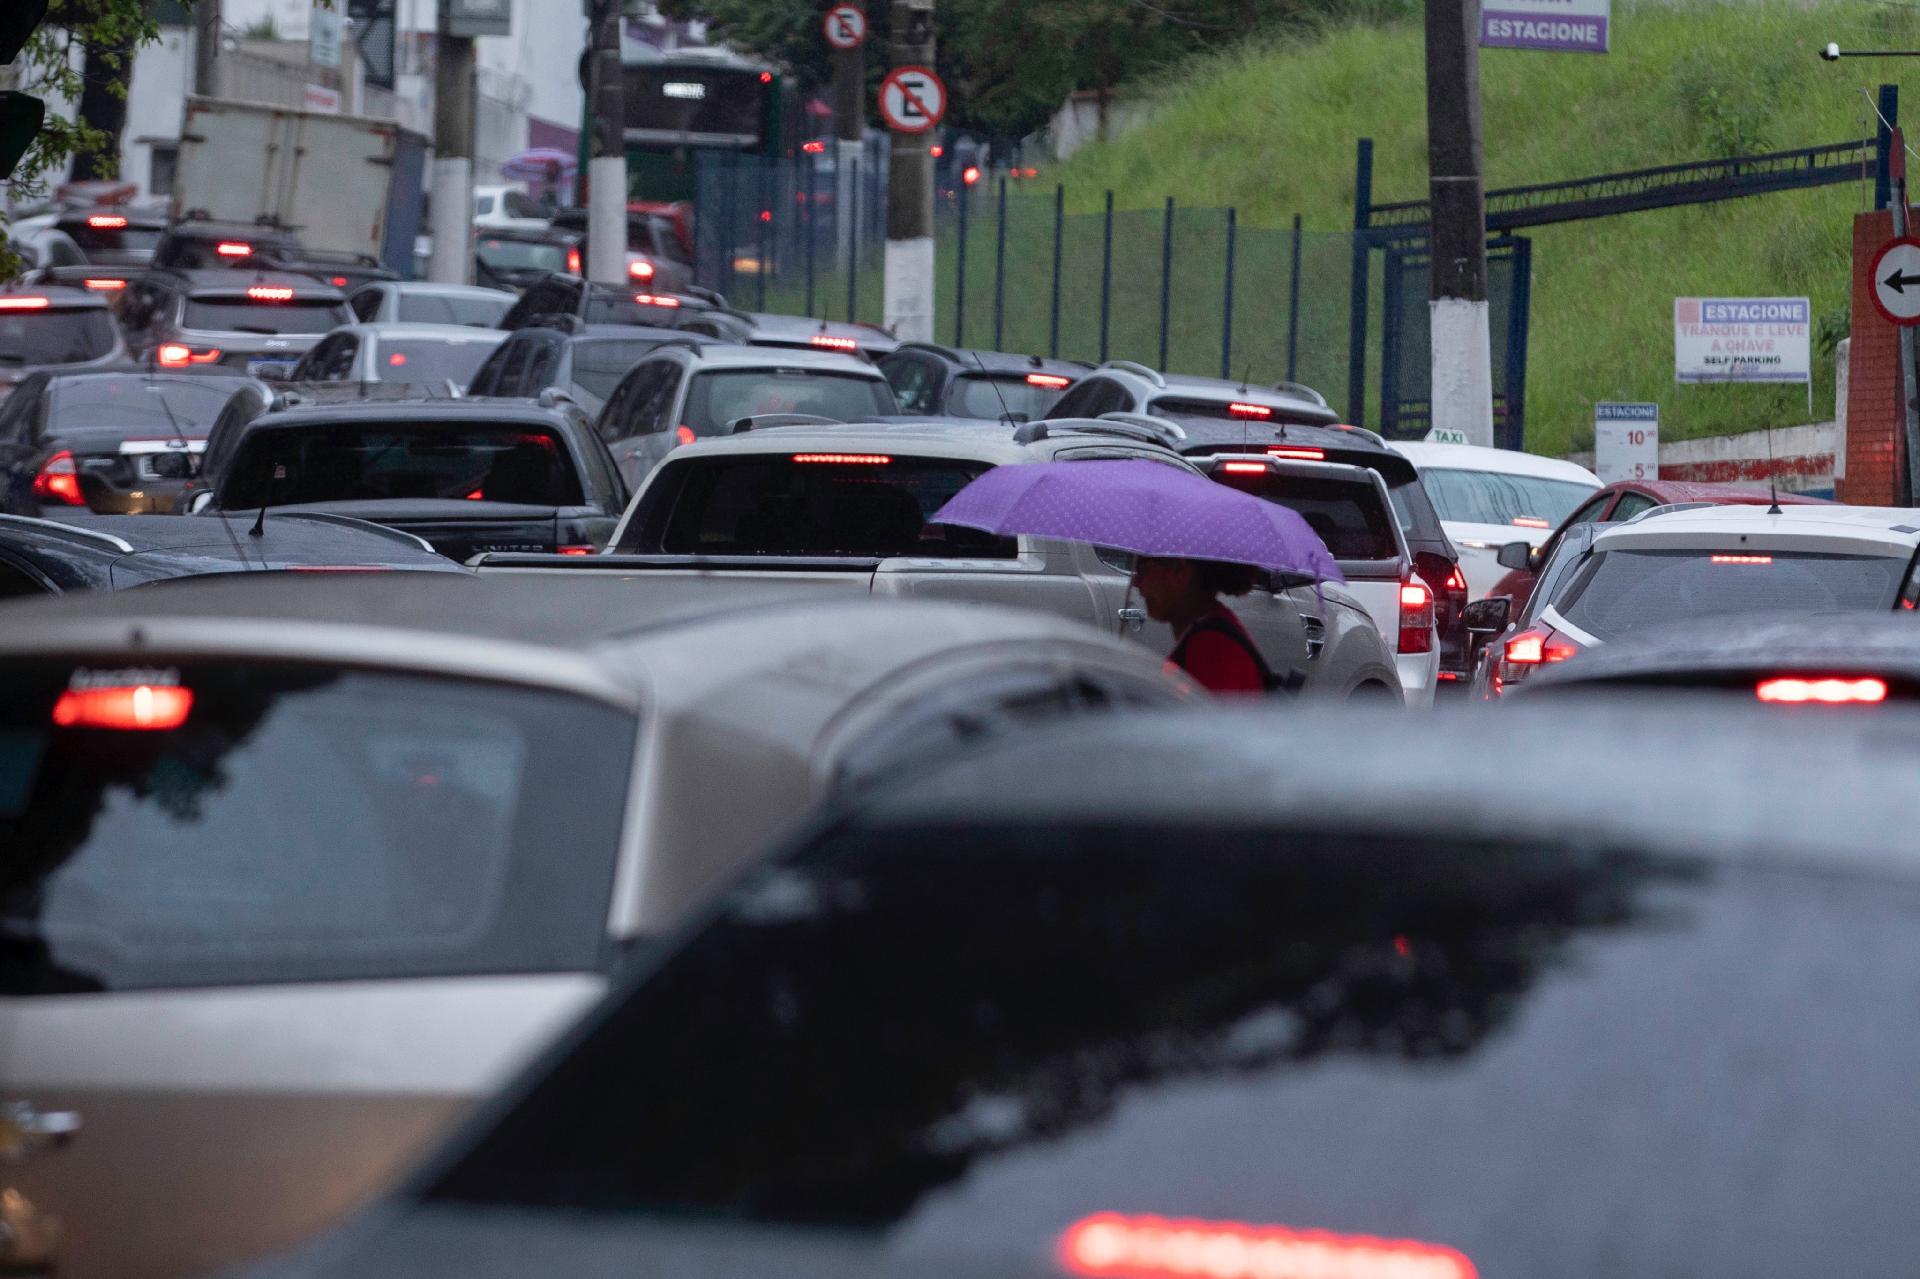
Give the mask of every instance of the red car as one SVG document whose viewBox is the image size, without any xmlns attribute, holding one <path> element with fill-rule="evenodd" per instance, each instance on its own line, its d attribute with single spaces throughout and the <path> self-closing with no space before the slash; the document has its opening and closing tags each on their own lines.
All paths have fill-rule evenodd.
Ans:
<svg viewBox="0 0 1920 1279">
<path fill-rule="evenodd" d="M 1577 524 L 1622 522 L 1657 506 L 1690 503 L 1718 505 L 1733 504 L 1766 505 L 1776 499 L 1765 490 L 1721 484 L 1657 480 L 1631 480 L 1607 484 L 1571 514 L 1540 547 L 1531 550 L 1525 567 L 1511 567 L 1490 592 L 1488 596 L 1509 596 L 1512 601 L 1509 617 L 1523 617 L 1539 570 L 1558 547 L 1567 529 Z M 1826 504 L 1824 499 L 1782 493 L 1776 498 L 1781 505 Z"/>
</svg>

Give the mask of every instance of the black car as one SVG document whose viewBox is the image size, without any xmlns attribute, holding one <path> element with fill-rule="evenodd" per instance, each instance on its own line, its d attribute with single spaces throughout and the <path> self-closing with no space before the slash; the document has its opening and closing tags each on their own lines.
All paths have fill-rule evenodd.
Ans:
<svg viewBox="0 0 1920 1279">
<path fill-rule="evenodd" d="M 551 227 L 535 228 L 479 227 L 475 240 L 475 284 L 505 290 L 525 290 L 554 274 L 581 276 L 585 270 L 584 233 Z"/>
<path fill-rule="evenodd" d="M 319 510 L 368 520 L 418 535 L 455 561 L 494 550 L 586 554 L 606 544 L 629 496 L 606 449 L 577 405 L 469 398 L 457 400 L 368 401 L 299 405 L 269 411 L 244 425 L 224 453 L 207 499 L 195 498 L 194 515 L 267 511 Z"/>
<path fill-rule="evenodd" d="M 238 269 L 300 273 L 316 279 L 348 292 L 374 280 L 397 280 L 399 275 L 368 255 L 308 248 L 287 230 L 265 225 L 210 221 L 191 218 L 171 224 L 155 247 L 151 264 L 155 269 L 188 270 Z"/>
<path fill-rule="evenodd" d="M 0 289 L 0 398 L 37 370 L 95 368 L 125 363 L 128 351 L 102 293 L 78 287 L 45 285 L 28 287 L 16 286 Z"/>
<path fill-rule="evenodd" d="M 54 223 L 54 228 L 69 236 L 85 254 L 90 265 L 144 267 L 151 264 L 155 251 L 168 228 L 168 217 L 164 211 L 114 205 L 72 210 L 65 213 Z"/>
<path fill-rule="evenodd" d="M 568 328 L 540 326 L 515 330 L 485 361 L 467 388 L 467 395 L 533 399 L 548 389 L 564 392 L 591 417 L 596 417 L 623 377 L 642 358 L 665 342 L 686 343 L 706 340 L 674 330 L 622 325 L 581 325 L 576 322 Z"/>
<path fill-rule="evenodd" d="M 1516 706 L 1511 716 L 1214 712 L 1115 718 L 1015 735 L 871 786 L 731 885 L 700 920 L 629 968 L 626 981 L 384 1202 L 298 1256 L 253 1270 L 254 1279 L 438 1279 L 455 1276 L 781 1276 L 786 1279 L 1779 1279 L 1909 1275 L 1920 1241 L 1912 1200 L 1920 1117 L 1910 1094 L 1920 1051 L 1920 876 L 1908 800 L 1920 739 L 1885 716 L 1776 716 L 1759 707 L 1677 706 L 1644 707 Z M 1514 786 L 1546 757 L 1556 762 L 1553 787 Z M 956 749 L 971 729 L 958 712 L 941 734 Z"/>
<path fill-rule="evenodd" d="M 188 578 L 270 572 L 422 571 L 468 573 L 417 538 L 373 523 L 320 513 L 275 514 L 255 530 L 255 516 L 236 515 L 215 521 L 146 517 L 107 517 L 76 526 L 49 520 L 0 516 L 0 601 L 84 591 L 108 591 Z"/>
<path fill-rule="evenodd" d="M 0 408 L 0 511 L 18 515 L 86 513 L 137 514 L 171 511 L 221 410 L 241 388 L 265 389 L 259 382 L 229 373 L 167 372 L 122 368 L 87 372 L 40 372 L 27 377 Z"/>
<path fill-rule="evenodd" d="M 896 393 L 903 414 L 1025 420 L 1041 419 L 1067 391 L 1090 372 L 1088 366 L 1071 361 L 974 349 L 955 349 L 930 343 L 908 342 L 879 357 L 878 364 Z"/>
<path fill-rule="evenodd" d="M 745 315 L 731 311 L 717 295 L 702 293 L 660 293 L 595 284 L 573 275 L 554 274 L 530 285 L 497 327 L 510 331 L 551 322 L 554 317 L 571 317 L 587 325 L 613 324 L 667 329 L 732 342 L 750 341 L 753 325 Z"/>
<path fill-rule="evenodd" d="M 155 271 L 136 280 L 120 294 L 116 306 L 132 357 L 165 368 L 191 368 L 217 364 L 262 376 L 284 377 L 324 334 L 355 319 L 340 289 L 300 273 L 220 269 Z"/>
</svg>

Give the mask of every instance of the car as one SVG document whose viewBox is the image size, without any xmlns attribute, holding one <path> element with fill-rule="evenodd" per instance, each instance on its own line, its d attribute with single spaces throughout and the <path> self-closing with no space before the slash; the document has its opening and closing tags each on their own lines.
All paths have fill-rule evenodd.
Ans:
<svg viewBox="0 0 1920 1279">
<path fill-rule="evenodd" d="M 1510 597 L 1515 617 L 1525 611 L 1539 569 L 1552 555 L 1569 528 L 1583 523 L 1608 524 L 1621 523 L 1655 507 L 1681 504 L 1774 505 L 1822 504 L 1824 499 L 1721 484 L 1639 479 L 1607 483 L 1562 522 L 1541 544 L 1523 540 L 1499 546 L 1495 556 L 1506 572 L 1486 594 Z"/>
<path fill-rule="evenodd" d="M 475 277 L 478 284 L 502 289 L 522 291 L 556 273 L 579 278 L 585 270 L 583 235 L 548 226 L 528 228 L 490 226 L 478 229 L 475 239 Z"/>
<path fill-rule="evenodd" d="M 699 599 L 649 608 L 593 579 L 496 582 L 445 575 L 278 575 L 8 606 L 0 635 L 0 741 L 6 744 L 0 951 L 0 1089 L 10 1157 L 0 1167 L 13 1270 L 79 1279 L 187 1279 L 287 1248 L 364 1201 L 596 1001 L 613 975 L 654 947 L 769 841 L 842 790 L 881 786 L 922 759 L 1055 719 L 1090 722 L 1113 708 L 1181 706 L 1201 695 L 1138 649 L 1030 611 L 805 598 L 770 589 L 749 609 Z M 81 1130 L 64 1147 L 38 1141 L 53 1116 L 74 1116 Z"/>
<path fill-rule="evenodd" d="M 113 297 L 128 287 L 129 283 L 146 272 L 146 267 L 119 265 L 108 266 L 88 264 L 45 267 L 23 273 L 20 284 L 28 288 L 59 286 L 82 288 L 106 295 L 110 305 Z"/>
<path fill-rule="evenodd" d="M 1409 707 L 1427 708 L 1433 706 L 1440 665 L 1434 592 L 1418 577 L 1384 481 L 1378 472 L 1359 466 L 1318 461 L 1285 460 L 1269 455 L 1220 453 L 1193 460 L 1214 480 L 1296 511 L 1327 547 L 1345 578 L 1344 591 L 1364 606 L 1393 654 L 1401 687 Z"/>
<path fill-rule="evenodd" d="M 862 356 L 876 361 L 898 346 L 897 340 L 883 328 L 867 324 L 841 322 L 772 312 L 743 312 L 753 327 L 746 340 L 751 345 L 799 349 L 818 349 Z"/>
<path fill-rule="evenodd" d="M 359 518 L 416 534 L 457 562 L 487 551 L 523 551 L 583 555 L 605 544 L 626 502 L 627 490 L 586 418 L 571 404 L 482 399 L 424 400 L 293 405 L 252 418 L 228 447 L 213 486 L 193 499 L 192 514 L 314 509 Z"/>
<path fill-rule="evenodd" d="M 1632 637 L 1646 629 L 1696 619 L 1713 619 L 1737 628 L 1753 615 L 1783 611 L 1908 611 L 1920 604 L 1920 528 L 1911 509 L 1830 505 L 1765 508 L 1720 505 L 1658 508 L 1598 533 L 1530 625 L 1502 638 L 1492 657 L 1491 688 L 1497 697 L 1540 669 L 1602 644 Z"/>
<path fill-rule="evenodd" d="M 750 595 L 773 582 L 824 593 L 940 599 L 1037 609 L 1133 640 L 1164 656 L 1176 642 L 1168 625 L 1151 620 L 1130 586 L 1134 558 L 1124 551 L 1043 537 L 1001 537 L 928 521 L 971 480 L 995 466 L 1139 458 L 1197 474 L 1199 468 L 1173 451 L 1179 429 L 1149 421 L 1032 422 L 1016 428 L 986 421 L 779 424 L 777 419 L 674 449 L 636 492 L 605 554 L 567 559 L 550 555 L 484 555 L 472 561 L 484 573 L 559 573 L 610 578 L 637 594 L 698 589 L 717 595 Z M 1336 584 L 1265 573 L 1250 592 L 1230 602 L 1276 678 L 1302 697 L 1404 703 L 1394 656 L 1362 603 Z"/>
<path fill-rule="evenodd" d="M 1524 602 L 1518 605 L 1509 595 L 1493 594 L 1468 604 L 1463 613 L 1470 641 L 1472 668 L 1470 695 L 1480 701 L 1495 701 L 1505 692 L 1505 682 L 1498 682 L 1503 636 L 1531 628 L 1571 578 L 1597 536 L 1611 526 L 1602 523 L 1586 522 L 1567 526 L 1544 551 L 1545 559 Z M 1521 543 L 1531 557 L 1535 549 Z"/>
<path fill-rule="evenodd" d="M 226 519 L 224 528 L 216 521 L 123 516 L 105 517 L 77 525 L 45 519 L 0 515 L 0 601 L 91 591 L 107 591 L 223 575 L 389 571 L 469 573 L 414 536 L 363 521 L 323 513 L 287 514 L 254 526 L 254 517 L 236 515 Z"/>
<path fill-rule="evenodd" d="M 262 386 L 239 375 L 209 375 L 204 372 L 160 372 L 129 366 L 76 372 L 40 372 L 27 377 L 0 407 L 0 511 L 16 515 L 144 514 L 170 511 L 222 408 L 243 385 Z"/>
<path fill-rule="evenodd" d="M 117 295 L 116 309 L 133 358 L 164 368 L 191 368 L 218 364 L 264 377 L 284 377 L 326 332 L 354 321 L 341 290 L 306 275 L 287 271 L 157 270 L 138 279 Z"/>
<path fill-rule="evenodd" d="M 1088 374 L 1088 366 L 1071 361 L 971 349 L 956 349 L 925 342 L 907 342 L 880 357 L 878 363 L 892 386 L 903 413 L 936 416 L 946 415 L 992 419 L 1005 416 L 1024 421 L 1042 418 L 1075 383 Z"/>
<path fill-rule="evenodd" d="M 191 271 L 233 269 L 300 273 L 347 291 L 371 281 L 399 279 L 398 275 L 368 255 L 308 248 L 289 230 L 261 224 L 222 222 L 189 217 L 170 224 L 154 248 L 150 265 L 157 270 Z"/>
<path fill-rule="evenodd" d="M 734 344 L 693 342 L 660 345 L 639 360 L 611 394 L 596 424 L 629 484 L 636 486 L 672 449 L 695 440 L 728 434 L 741 419 L 769 415 L 798 414 L 841 421 L 869 420 L 898 413 L 898 406 L 883 374 L 867 361 L 838 351 L 773 349 Z"/>
<path fill-rule="evenodd" d="M 1595 494 L 1602 484 L 1590 470 L 1575 463 L 1509 450 L 1450 443 L 1397 442 L 1392 446 L 1413 462 L 1450 538 L 1461 553 L 1460 564 L 1472 600 L 1490 595 L 1505 572 L 1497 557 L 1500 547 L 1518 539 L 1536 545 L 1546 542 L 1552 530 Z"/>
<path fill-rule="evenodd" d="M 535 398 L 549 389 L 566 394 L 591 417 L 597 417 L 615 388 L 636 363 L 663 343 L 696 344 L 709 340 L 675 330 L 628 325 L 586 325 L 569 317 L 554 317 L 552 324 L 515 330 L 489 355 L 467 388 L 470 395 Z"/>
<path fill-rule="evenodd" d="M 552 209 L 519 187 L 508 185 L 476 185 L 474 189 L 474 227 L 480 231 L 490 231 L 497 228 L 539 229 L 548 225 Z"/>
<path fill-rule="evenodd" d="M 51 226 L 28 228 L 15 224 L 7 231 L 7 246 L 20 260 L 24 269 L 35 270 L 86 264 L 87 257 L 70 236 Z"/>
<path fill-rule="evenodd" d="M 498 289 L 420 281 L 379 281 L 364 286 L 352 293 L 347 301 L 355 317 L 362 323 L 423 323 L 467 325 L 482 328 L 495 328 L 516 299 L 513 293 Z"/>
<path fill-rule="evenodd" d="M 4 398 L 18 384 L 39 370 L 101 368 L 125 363 L 129 353 L 102 294 L 82 288 L 57 286 L 0 287 L 0 398 Z"/>
<path fill-rule="evenodd" d="M 484 361 L 507 335 L 503 331 L 462 325 L 399 322 L 348 324 L 329 332 L 297 363 L 289 376 L 295 382 L 355 381 L 364 382 L 393 381 L 414 384 L 443 384 L 463 391 Z"/>
<path fill-rule="evenodd" d="M 156 248 L 169 224 L 165 211 L 125 205 L 105 205 L 65 210 L 54 222 L 54 227 L 67 235 L 85 255 L 90 265 L 142 268 L 150 265 Z"/>
<path fill-rule="evenodd" d="M 1341 420 L 1318 392 L 1302 384 L 1282 382 L 1270 387 L 1218 378 L 1165 374 L 1131 361 L 1109 361 L 1088 372 L 1048 409 L 1045 416 L 1059 418 L 1096 418 L 1112 412 L 1150 414 L 1182 425 L 1195 445 L 1225 447 L 1261 442 L 1262 432 L 1294 426 L 1333 426 Z"/>
<path fill-rule="evenodd" d="M 848 795 L 755 865 L 395 1189 L 344 1226 L 245 1279 L 439 1279 L 454 1276 L 782 1275 L 788 1279 L 1447 1279 L 1904 1275 L 1920 1242 L 1910 1200 L 1920 1123 L 1910 1099 L 1920 1019 L 1909 993 L 1919 976 L 1920 878 L 1909 793 L 1920 752 L 1908 718 L 1809 717 L 1666 701 L 1437 717 L 1211 710 L 1048 727 Z M 1551 758 L 1554 785 L 1514 787 Z"/>
<path fill-rule="evenodd" d="M 619 324 L 684 331 L 696 336 L 742 342 L 751 338 L 752 322 L 744 315 L 727 309 L 717 294 L 635 291 L 591 283 L 572 275 L 554 274 L 532 282 L 498 326 L 509 331 L 536 325 L 551 325 L 556 317 L 570 317 L 586 325 Z"/>
<path fill-rule="evenodd" d="M 653 215 L 629 212 L 627 225 L 626 266 L 628 278 L 634 287 L 659 292 L 685 291 L 695 283 L 692 259 L 665 219 Z M 584 208 L 571 207 L 557 210 L 551 219 L 554 228 L 577 233 L 581 238 L 581 253 L 587 254 L 588 211 Z"/>
</svg>

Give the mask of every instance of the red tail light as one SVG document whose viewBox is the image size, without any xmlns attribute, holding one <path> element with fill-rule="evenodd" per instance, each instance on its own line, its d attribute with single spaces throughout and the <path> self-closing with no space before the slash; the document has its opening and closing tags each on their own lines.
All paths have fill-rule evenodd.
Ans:
<svg viewBox="0 0 1920 1279">
<path fill-rule="evenodd" d="M 583 271 L 582 257 L 577 247 L 570 247 L 567 252 L 566 263 L 567 272 L 574 275 L 580 275 Z"/>
<path fill-rule="evenodd" d="M 1768 555 L 1719 554 L 1710 556 L 1711 563 L 1733 565 L 1769 565 L 1773 563 L 1773 557 Z"/>
<path fill-rule="evenodd" d="M 1072 379 L 1066 376 L 1036 373 L 1026 375 L 1026 382 L 1031 385 L 1048 389 L 1065 389 L 1071 385 Z"/>
<path fill-rule="evenodd" d="M 84 287 L 90 290 L 97 291 L 114 292 L 122 290 L 127 286 L 124 279 L 102 277 L 100 278 L 87 278 L 83 280 Z"/>
<path fill-rule="evenodd" d="M 1399 594 L 1399 631 L 1397 652 L 1404 654 L 1418 654 L 1432 651 L 1434 642 L 1435 610 L 1433 594 L 1425 584 L 1415 581 L 1403 581 Z"/>
<path fill-rule="evenodd" d="M 406 365 L 408 361 L 407 357 L 404 353 L 398 352 L 394 352 L 389 355 L 388 360 L 389 365 L 393 367 L 402 367 Z"/>
<path fill-rule="evenodd" d="M 558 548 L 558 553 L 565 556 L 587 556 L 594 554 L 595 548 L 590 545 L 563 545 Z"/>
<path fill-rule="evenodd" d="M 680 299 L 670 296 L 641 293 L 634 295 L 634 301 L 641 305 L 650 305 L 665 308 L 678 308 L 681 304 Z"/>
<path fill-rule="evenodd" d="M 802 151 L 808 154 L 823 154 L 826 150 L 826 145 L 823 141 L 809 141 L 803 144 Z"/>
<path fill-rule="evenodd" d="M 76 463 L 70 451 L 62 450 L 52 455 L 35 476 L 32 486 L 35 497 L 44 502 L 84 507 L 85 501 L 79 483 Z"/>
<path fill-rule="evenodd" d="M 1508 679 L 1523 677 L 1525 669 L 1567 660 L 1579 653 L 1579 647 L 1545 627 L 1535 627 L 1515 635 L 1506 641 L 1503 651 L 1504 661 L 1508 667 L 1524 669 L 1514 671 Z"/>
<path fill-rule="evenodd" d="M 1235 418 L 1266 420 L 1271 418 L 1273 411 L 1270 407 L 1245 403 L 1234 402 L 1228 405 L 1229 414 Z"/>
<path fill-rule="evenodd" d="M 50 307 L 50 300 L 43 296 L 20 296 L 18 297 L 0 297 L 0 310 L 41 310 Z"/>
<path fill-rule="evenodd" d="M 1221 464 L 1221 470 L 1228 474 L 1255 475 L 1264 475 L 1269 472 L 1265 463 L 1256 462 L 1227 461 Z"/>
<path fill-rule="evenodd" d="M 759 77 L 760 83 L 765 84 L 770 84 L 773 79 L 773 73 L 764 70 Z"/>
<path fill-rule="evenodd" d="M 858 352 L 858 342 L 853 338 L 824 335 L 815 335 L 810 338 L 811 345 L 822 348 L 846 352 Z"/>
<path fill-rule="evenodd" d="M 842 464 L 865 465 L 886 465 L 891 463 L 892 459 L 889 455 L 834 453 L 804 453 L 792 455 L 791 461 L 798 464 Z"/>
<path fill-rule="evenodd" d="M 1101 1213 L 1076 1221 L 1059 1239 L 1059 1262 L 1068 1273 L 1093 1279 L 1477 1279 L 1477 1268 L 1457 1250 L 1423 1242 L 1231 1222 L 1193 1220 Z"/>
<path fill-rule="evenodd" d="M 630 262 L 628 266 L 628 273 L 631 279 L 642 281 L 651 281 L 655 274 L 655 266 L 650 262 L 642 259 Z"/>
<path fill-rule="evenodd" d="M 1513 526 L 1537 529 L 1546 529 L 1551 528 L 1550 522 L 1542 518 L 1530 516 L 1516 516 L 1510 521 Z"/>
<path fill-rule="evenodd" d="M 90 228 L 99 229 L 122 229 L 128 226 L 129 222 L 127 217 L 119 215 L 94 215 L 87 218 L 87 224 Z"/>
<path fill-rule="evenodd" d="M 242 242 L 219 242 L 216 246 L 216 254 L 225 257 L 246 257 L 252 255 L 253 249 L 250 244 Z"/>
<path fill-rule="evenodd" d="M 1291 446 L 1272 446 L 1265 451 L 1271 456 L 1284 459 L 1297 460 L 1322 461 L 1326 458 L 1324 450 L 1316 448 Z"/>
<path fill-rule="evenodd" d="M 1756 687 L 1756 697 L 1763 702 L 1781 704 L 1878 704 L 1885 700 L 1888 692 L 1886 682 L 1877 678 L 1822 678 L 1814 679 L 1782 677 L 1762 680 Z"/>
<path fill-rule="evenodd" d="M 67 690 L 56 702 L 52 716 L 55 726 L 65 728 L 91 728 L 115 730 L 168 730 L 178 728 L 188 717 L 193 701 L 191 690 L 175 686 L 142 684 L 134 686 L 98 687 Z"/>
<path fill-rule="evenodd" d="M 157 362 L 164 367 L 184 367 L 190 365 L 203 365 L 218 362 L 222 352 L 216 347 L 197 352 L 187 345 L 170 343 L 158 347 L 156 353 Z"/>
<path fill-rule="evenodd" d="M 293 300 L 294 288 L 279 286 L 251 286 L 246 291 L 246 295 L 250 300 L 272 302 L 285 302 Z"/>
<path fill-rule="evenodd" d="M 676 427 L 675 435 L 677 443 L 681 445 L 689 445 L 695 442 L 697 435 L 690 426 L 683 424 Z"/>
<path fill-rule="evenodd" d="M 349 282 L 347 277 L 341 276 L 332 276 L 329 281 L 334 287 L 341 288 L 346 287 Z"/>
<path fill-rule="evenodd" d="M 1461 569 L 1456 565 L 1447 576 L 1445 583 L 1446 588 L 1452 592 L 1457 592 L 1463 595 L 1468 591 L 1468 584 Z"/>
</svg>

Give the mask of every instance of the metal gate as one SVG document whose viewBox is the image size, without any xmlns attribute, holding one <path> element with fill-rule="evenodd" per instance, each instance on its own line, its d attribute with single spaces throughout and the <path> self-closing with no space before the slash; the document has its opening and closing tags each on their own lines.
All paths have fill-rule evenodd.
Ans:
<svg viewBox="0 0 1920 1279">
<path fill-rule="evenodd" d="M 1391 241 L 1382 246 L 1385 258 L 1382 286 L 1383 321 L 1378 428 L 1389 438 L 1420 439 L 1431 427 L 1430 260 L 1425 242 Z M 1531 241 L 1521 236 L 1499 236 L 1488 242 L 1488 292 L 1495 445 L 1513 450 L 1524 449 L 1525 395 L 1530 287 Z"/>
</svg>

